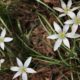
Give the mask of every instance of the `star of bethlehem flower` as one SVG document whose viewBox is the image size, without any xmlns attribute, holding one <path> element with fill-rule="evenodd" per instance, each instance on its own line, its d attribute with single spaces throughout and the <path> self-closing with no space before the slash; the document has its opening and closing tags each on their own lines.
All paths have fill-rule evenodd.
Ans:
<svg viewBox="0 0 80 80">
<path fill-rule="evenodd" d="M 1 64 L 4 63 L 5 60 L 4 59 L 0 59 L 0 71 L 1 69 Z"/>
<path fill-rule="evenodd" d="M 73 11 L 77 10 L 79 7 L 75 7 L 71 9 L 72 4 L 72 0 L 68 0 L 68 3 L 66 5 L 65 2 L 63 0 L 59 0 L 61 1 L 61 7 L 63 8 L 55 7 L 54 8 L 54 9 L 62 13 L 63 14 L 59 15 L 59 17 L 63 17 L 64 16 L 73 14 Z"/>
<path fill-rule="evenodd" d="M 76 33 L 75 32 L 77 31 L 78 27 L 79 24 L 80 26 L 80 10 L 77 14 L 76 16 L 74 13 L 71 15 L 70 14 L 71 19 L 68 20 L 64 23 L 66 24 L 70 24 L 68 25 L 73 24 L 72 27 L 72 32 Z"/>
<path fill-rule="evenodd" d="M 5 37 L 6 33 L 6 31 L 7 30 L 3 29 L 0 35 L 0 46 L 4 51 L 5 44 L 4 46 L 4 42 L 9 42 L 13 40 L 13 38 L 7 37 Z"/>
<path fill-rule="evenodd" d="M 20 61 L 22 60 L 20 60 L 17 58 L 16 57 L 18 66 L 19 67 L 15 66 L 11 67 L 12 72 L 13 71 L 17 71 L 18 72 L 14 75 L 13 79 L 14 79 L 21 75 L 22 76 L 22 80 L 28 80 L 27 73 L 36 73 L 36 71 L 31 68 L 28 67 L 31 61 L 32 57 L 29 57 L 25 62 L 23 66 L 23 63 Z"/>
<path fill-rule="evenodd" d="M 60 46 L 63 41 L 64 45 L 68 47 L 69 48 L 70 48 L 70 44 L 68 39 L 66 38 L 76 38 L 80 37 L 80 35 L 78 34 L 73 34 L 72 32 L 68 33 L 67 32 L 69 29 L 69 25 L 64 25 L 63 27 L 63 31 L 61 28 L 55 21 L 53 25 L 54 25 L 54 28 L 57 33 L 54 34 L 47 37 L 49 39 L 53 39 L 51 40 L 57 39 L 57 40 L 54 45 L 54 51 L 56 51 Z"/>
</svg>

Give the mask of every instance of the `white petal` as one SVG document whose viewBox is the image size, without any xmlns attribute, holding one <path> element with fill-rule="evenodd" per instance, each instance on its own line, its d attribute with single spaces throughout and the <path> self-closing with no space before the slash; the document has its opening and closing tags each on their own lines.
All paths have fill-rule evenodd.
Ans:
<svg viewBox="0 0 80 80">
<path fill-rule="evenodd" d="M 63 32 L 65 32 L 66 33 L 69 29 L 69 25 L 64 25 L 63 28 Z"/>
<path fill-rule="evenodd" d="M 71 33 L 67 33 L 66 36 L 70 38 L 76 38 L 80 37 L 80 35 L 78 34 L 76 34 L 72 32 Z"/>
<path fill-rule="evenodd" d="M 1 64 L 4 63 L 5 60 L 4 59 L 0 59 L 0 62 Z"/>
<path fill-rule="evenodd" d="M 58 31 L 58 33 L 62 32 L 62 31 L 59 25 L 55 22 L 54 23 L 54 27 L 57 33 Z"/>
<path fill-rule="evenodd" d="M 72 5 L 72 0 L 68 0 L 67 8 L 68 7 L 70 9 Z"/>
<path fill-rule="evenodd" d="M 0 43 L 0 47 L 4 50 L 4 43 Z"/>
<path fill-rule="evenodd" d="M 64 12 L 64 10 L 60 8 L 56 7 L 52 8 L 60 12 Z"/>
<path fill-rule="evenodd" d="M 77 31 L 78 27 L 78 25 L 77 24 L 73 24 L 72 28 L 72 32 L 75 33 Z"/>
<path fill-rule="evenodd" d="M 74 38 L 79 38 L 80 36 L 80 34 L 74 34 Z"/>
<path fill-rule="evenodd" d="M 71 38 L 73 38 L 73 34 L 72 33 L 68 33 L 67 32 L 66 37 Z"/>
<path fill-rule="evenodd" d="M 77 14 L 77 17 L 80 18 L 80 10 Z"/>
<path fill-rule="evenodd" d="M 73 24 L 75 22 L 72 20 L 68 20 L 64 23 L 67 24 Z"/>
<path fill-rule="evenodd" d="M 6 29 L 3 29 L 1 33 L 1 37 L 5 37 L 6 33 Z"/>
<path fill-rule="evenodd" d="M 75 7 L 71 9 L 71 11 L 75 11 L 75 10 L 79 9 L 79 7 Z"/>
<path fill-rule="evenodd" d="M 60 46 L 62 42 L 62 39 L 59 39 L 55 42 L 54 47 L 54 51 L 56 51 Z"/>
<path fill-rule="evenodd" d="M 62 0 L 61 1 L 61 5 L 64 10 L 66 7 L 66 5 L 64 1 Z"/>
<path fill-rule="evenodd" d="M 51 35 L 46 38 L 50 39 L 57 39 L 58 37 L 58 35 L 56 34 L 52 35 Z"/>
<path fill-rule="evenodd" d="M 32 59 L 32 57 L 30 57 L 25 61 L 24 66 L 27 67 L 28 67 Z"/>
<path fill-rule="evenodd" d="M 68 48 L 70 48 L 70 44 L 68 39 L 66 37 L 65 39 L 64 37 L 63 42 Z"/>
<path fill-rule="evenodd" d="M 31 68 L 27 68 L 26 72 L 29 73 L 36 73 L 36 71 Z"/>
<path fill-rule="evenodd" d="M 22 73 L 22 80 L 28 80 L 27 75 L 26 73 Z"/>
<path fill-rule="evenodd" d="M 69 11 L 67 15 L 71 17 L 73 19 L 75 19 L 76 16 L 75 13 L 74 13 L 70 11 Z"/>
<path fill-rule="evenodd" d="M 19 69 L 19 67 L 13 66 L 15 67 L 11 67 L 10 70 L 14 71 L 18 71 Z"/>
<path fill-rule="evenodd" d="M 65 15 L 67 14 L 63 14 L 59 15 L 59 17 L 67 16 Z"/>
<path fill-rule="evenodd" d="M 7 37 L 5 39 L 4 37 L 4 42 L 9 42 L 13 40 L 13 38 Z"/>
<path fill-rule="evenodd" d="M 21 74 L 22 73 L 18 72 L 13 76 L 13 80 L 14 79 L 21 75 Z"/>
<path fill-rule="evenodd" d="M 24 66 L 23 65 L 22 61 L 18 58 L 16 58 L 18 66 L 20 67 Z"/>
</svg>

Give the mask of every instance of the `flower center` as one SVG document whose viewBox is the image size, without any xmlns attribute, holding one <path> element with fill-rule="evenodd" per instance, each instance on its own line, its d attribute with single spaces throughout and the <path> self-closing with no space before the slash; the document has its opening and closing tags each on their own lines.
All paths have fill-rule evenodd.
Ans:
<svg viewBox="0 0 80 80">
<path fill-rule="evenodd" d="M 66 8 L 65 7 L 64 12 L 67 14 L 70 9 Z"/>
<path fill-rule="evenodd" d="M 77 16 L 75 19 L 75 23 L 78 24 L 80 24 L 80 20 Z"/>
<path fill-rule="evenodd" d="M 63 39 L 64 37 L 65 39 L 65 33 L 63 32 L 62 31 L 59 35 L 59 37 Z"/>
<path fill-rule="evenodd" d="M 3 42 L 4 42 L 4 38 L 0 37 L 0 43 Z"/>
<path fill-rule="evenodd" d="M 20 68 L 21 73 L 26 72 L 26 66 L 25 68 L 24 66 Z"/>
</svg>

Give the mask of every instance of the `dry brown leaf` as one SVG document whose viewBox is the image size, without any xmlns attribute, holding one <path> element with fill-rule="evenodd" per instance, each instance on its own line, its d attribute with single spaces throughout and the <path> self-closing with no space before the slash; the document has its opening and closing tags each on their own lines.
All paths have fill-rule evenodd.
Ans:
<svg viewBox="0 0 80 80">
<path fill-rule="evenodd" d="M 52 70 L 49 68 L 41 68 L 39 73 L 37 73 L 37 74 L 32 76 L 31 79 L 32 80 L 51 80 L 51 78 Z"/>
<path fill-rule="evenodd" d="M 42 0 L 46 3 L 50 3 L 54 5 L 55 6 L 59 6 L 59 1 L 61 0 Z"/>
<path fill-rule="evenodd" d="M 32 33 L 31 41 L 34 47 L 34 49 L 38 51 L 43 54 L 48 56 L 49 55 L 54 55 L 52 48 L 50 47 L 51 45 L 50 40 L 47 39 L 47 35 L 48 36 L 46 32 L 45 31 L 42 26 L 38 26 L 37 29 L 36 27 Z"/>
</svg>

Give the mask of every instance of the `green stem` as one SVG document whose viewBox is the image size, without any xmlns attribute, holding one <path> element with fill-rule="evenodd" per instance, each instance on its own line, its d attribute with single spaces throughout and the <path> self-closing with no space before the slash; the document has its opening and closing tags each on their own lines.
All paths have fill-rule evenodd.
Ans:
<svg viewBox="0 0 80 80">
<path fill-rule="evenodd" d="M 60 20 L 55 14 L 56 14 L 58 13 L 55 13 L 55 11 L 43 2 L 40 0 L 35 0 L 46 7 L 51 11 L 54 13 L 53 15 L 59 22 L 63 27 L 63 24 Z"/>
<path fill-rule="evenodd" d="M 74 80 L 73 73 L 72 71 L 71 74 L 71 80 Z M 70 63 L 71 65 L 71 61 L 70 59 Z M 72 65 L 70 68 L 72 69 Z"/>
<path fill-rule="evenodd" d="M 43 15 L 37 12 L 38 15 L 40 16 L 39 19 L 41 19 L 42 18 L 47 24 L 49 28 L 48 29 L 50 29 L 53 33 L 55 32 L 50 23 L 48 21 Z M 40 17 L 42 17 L 40 18 Z"/>
<path fill-rule="evenodd" d="M 10 30 L 9 30 L 7 26 L 1 17 L 0 16 L 0 20 L 4 27 L 7 29 L 10 34 L 12 34 Z"/>
<path fill-rule="evenodd" d="M 58 52 L 58 54 L 63 63 L 67 66 L 70 66 L 63 58 L 61 55 L 59 50 L 57 50 Z"/>
</svg>

